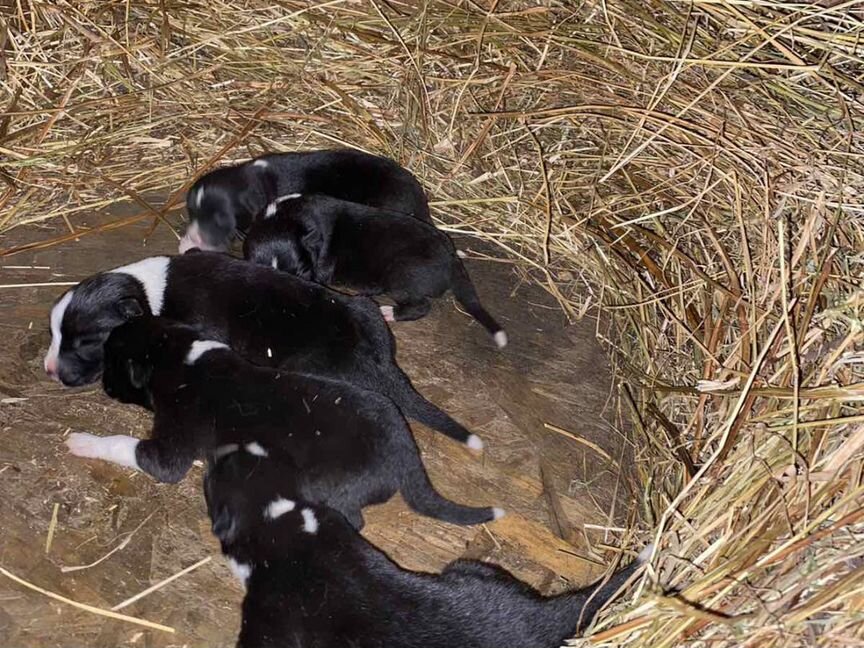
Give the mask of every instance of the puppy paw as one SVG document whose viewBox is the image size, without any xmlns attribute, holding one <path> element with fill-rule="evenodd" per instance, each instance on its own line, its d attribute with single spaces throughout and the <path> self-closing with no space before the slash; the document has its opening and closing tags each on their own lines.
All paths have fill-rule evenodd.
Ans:
<svg viewBox="0 0 864 648">
<path fill-rule="evenodd" d="M 380 310 L 385 321 L 390 322 L 395 322 L 394 310 L 394 306 L 385 305 L 384 306 L 380 306 Z"/>
<path fill-rule="evenodd" d="M 73 433 L 66 439 L 65 443 L 71 454 L 79 457 L 90 458 L 100 458 L 101 440 L 98 436 L 87 433 Z"/>
<path fill-rule="evenodd" d="M 466 442 L 466 446 L 471 449 L 479 452 L 483 450 L 484 444 L 481 438 L 475 434 L 471 434 L 468 438 Z"/>
<path fill-rule="evenodd" d="M 79 457 L 105 460 L 122 466 L 139 469 L 137 461 L 136 450 L 139 440 L 133 437 L 121 435 L 102 437 L 86 433 L 72 433 L 65 442 L 71 454 Z"/>
</svg>

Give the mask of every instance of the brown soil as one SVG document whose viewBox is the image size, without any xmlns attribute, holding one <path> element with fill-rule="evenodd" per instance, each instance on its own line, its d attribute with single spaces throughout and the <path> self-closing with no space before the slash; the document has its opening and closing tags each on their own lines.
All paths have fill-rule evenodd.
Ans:
<svg viewBox="0 0 864 648">
<path fill-rule="evenodd" d="M 506 326 L 512 344 L 499 353 L 483 330 L 445 298 L 420 322 L 395 324 L 400 363 L 423 393 L 483 437 L 488 447 L 481 458 L 419 425 L 412 425 L 432 480 L 444 494 L 467 503 L 504 505 L 509 516 L 485 527 L 461 528 L 414 515 L 399 500 L 368 510 L 365 535 L 405 567 L 433 571 L 461 555 L 496 561 L 547 593 L 586 583 L 600 575 L 614 554 L 591 551 L 587 542 L 615 544 L 615 535 L 584 528 L 584 524 L 615 527 L 634 507 L 617 468 L 591 447 L 543 427 L 548 422 L 595 444 L 622 465 L 626 443 L 604 415 L 611 386 L 605 358 L 594 339 L 594 321 L 569 325 L 545 292 L 520 281 L 508 264 L 468 260 L 468 267 L 488 308 Z M 0 349 L 0 564 L 26 580 L 80 602 L 108 608 L 205 557 L 215 559 L 127 608 L 122 612 L 175 627 L 174 636 L 79 611 L 28 590 L 0 576 L 0 645 L 11 648 L 177 646 L 217 648 L 235 645 L 242 592 L 218 554 L 200 491 L 200 466 L 179 485 L 157 485 L 149 477 L 97 462 L 68 457 L 62 440 L 69 431 L 147 434 L 148 413 L 109 401 L 98 387 L 66 390 L 46 379 L 40 366 L 49 341 L 47 314 L 62 286 L 0 289 L 0 326 L 5 342 Z M 0 284 L 76 281 L 93 273 L 153 254 L 174 252 L 177 238 L 160 225 L 145 245 L 147 222 L 91 236 L 49 249 L 0 258 Z M 20 227 L 0 238 L 2 249 L 64 233 L 58 225 Z M 66 574 L 61 567 L 90 564 L 128 539 L 127 545 L 96 566 Z M 46 552 L 46 539 L 54 505 L 60 505 L 51 551 Z M 82 221 L 91 226 L 104 221 L 92 216 Z"/>
</svg>

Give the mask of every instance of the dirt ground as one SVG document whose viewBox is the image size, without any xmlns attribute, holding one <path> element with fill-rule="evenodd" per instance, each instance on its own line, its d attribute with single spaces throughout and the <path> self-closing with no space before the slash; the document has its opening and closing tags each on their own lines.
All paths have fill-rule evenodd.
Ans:
<svg viewBox="0 0 864 648">
<path fill-rule="evenodd" d="M 147 434 L 149 414 L 108 400 L 97 386 L 72 390 L 51 383 L 42 372 L 42 359 L 49 342 L 47 315 L 62 286 L 9 287 L 13 284 L 69 282 L 153 254 L 174 253 L 177 238 L 162 225 L 143 243 L 149 220 L 47 249 L 0 258 L 0 503 L 0 565 L 22 579 L 77 601 L 107 609 L 210 555 L 211 561 L 121 610 L 127 614 L 175 627 L 173 635 L 82 612 L 25 588 L 0 575 L 0 645 L 9 648 L 114 648 L 120 646 L 215 648 L 235 646 L 242 592 L 219 555 L 206 515 L 197 466 L 180 485 L 157 485 L 149 477 L 94 461 L 68 457 L 62 438 L 71 431 Z M 626 464 L 626 442 L 609 421 L 610 378 L 605 358 L 594 338 L 593 320 L 569 325 L 546 293 L 521 281 L 508 263 L 468 260 L 468 268 L 489 310 L 506 326 L 512 344 L 499 353 L 483 330 L 446 299 L 439 300 L 430 316 L 419 322 L 394 324 L 399 361 L 420 391 L 484 438 L 487 448 L 481 457 L 412 422 L 431 479 L 444 494 L 469 504 L 505 506 L 508 517 L 482 527 L 463 528 L 416 516 L 398 500 L 367 510 L 365 535 L 406 568 L 434 571 L 461 555 L 495 561 L 547 593 L 598 578 L 615 554 L 597 549 L 618 540 L 604 531 L 632 515 L 636 505 L 616 466 Z M 0 238 L 0 249 L 68 232 L 62 223 L 18 228 Z M 58 516 L 50 550 L 45 547 L 55 504 Z M 77 226 L 94 226 L 108 218 L 93 216 L 76 221 Z M 545 423 L 568 430 L 587 444 L 546 428 Z M 459 245 L 470 252 L 473 242 L 464 239 Z M 92 565 L 88 568 L 63 572 L 63 568 Z M 591 443 L 613 458 L 611 463 Z"/>
</svg>

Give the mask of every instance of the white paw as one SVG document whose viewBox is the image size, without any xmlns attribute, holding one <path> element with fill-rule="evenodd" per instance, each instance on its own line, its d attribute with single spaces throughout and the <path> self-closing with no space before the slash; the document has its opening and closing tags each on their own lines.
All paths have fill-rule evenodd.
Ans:
<svg viewBox="0 0 864 648">
<path fill-rule="evenodd" d="M 72 454 L 80 457 L 106 460 L 127 467 L 138 469 L 136 450 L 139 440 L 133 437 L 122 435 L 117 435 L 102 437 L 86 433 L 73 433 L 66 439 L 66 444 Z"/>
<path fill-rule="evenodd" d="M 385 305 L 384 306 L 380 306 L 380 310 L 386 322 L 395 322 L 394 310 L 394 306 Z"/>
<path fill-rule="evenodd" d="M 71 454 L 79 457 L 92 458 L 101 458 L 100 450 L 101 446 L 101 438 L 88 433 L 71 433 L 65 442 Z"/>
<path fill-rule="evenodd" d="M 484 446 L 482 439 L 478 436 L 472 433 L 468 438 L 466 442 L 466 446 L 472 450 L 481 451 L 483 450 Z"/>
</svg>

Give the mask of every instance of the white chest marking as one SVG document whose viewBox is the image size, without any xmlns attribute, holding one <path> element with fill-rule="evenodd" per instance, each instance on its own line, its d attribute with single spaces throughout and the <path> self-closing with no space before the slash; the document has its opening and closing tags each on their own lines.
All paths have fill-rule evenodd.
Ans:
<svg viewBox="0 0 864 648">
<path fill-rule="evenodd" d="M 303 519 L 303 531 L 310 534 L 316 534 L 318 529 L 318 522 L 313 510 L 309 508 L 304 508 L 301 512 Z"/>
<path fill-rule="evenodd" d="M 227 562 L 233 574 L 245 587 L 247 584 L 252 571 L 252 567 L 250 564 L 240 563 L 236 561 L 233 557 L 228 557 Z"/>
<path fill-rule="evenodd" d="M 279 497 L 268 505 L 265 510 L 265 516 L 271 519 L 275 519 L 295 509 L 296 505 L 294 501 Z"/>
<path fill-rule="evenodd" d="M 51 368 L 56 371 L 59 355 L 62 335 L 61 330 L 63 318 L 67 308 L 72 298 L 74 290 L 70 290 L 56 303 L 51 312 L 50 316 L 51 342 L 47 353 L 44 360 L 44 367 L 47 372 Z"/>
<path fill-rule="evenodd" d="M 157 256 L 111 270 L 112 273 L 122 273 L 135 277 L 143 286 L 152 314 L 157 316 L 161 314 L 167 282 L 168 267 L 170 258 L 166 256 Z"/>
<path fill-rule="evenodd" d="M 209 340 L 197 340 L 192 343 L 184 361 L 184 363 L 188 365 L 192 365 L 204 354 L 209 351 L 217 349 L 229 349 L 228 345 L 217 341 Z"/>
</svg>

